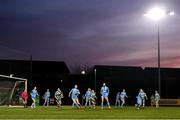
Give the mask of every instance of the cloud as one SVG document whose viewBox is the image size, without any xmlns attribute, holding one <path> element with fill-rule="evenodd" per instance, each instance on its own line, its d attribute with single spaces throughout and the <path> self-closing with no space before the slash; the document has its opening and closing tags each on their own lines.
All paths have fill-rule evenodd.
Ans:
<svg viewBox="0 0 180 120">
<path fill-rule="evenodd" d="M 32 53 L 35 59 L 50 60 L 65 60 L 67 63 L 72 64 L 80 62 L 82 63 L 99 64 L 130 65 L 137 65 L 156 66 L 157 62 L 157 25 L 143 17 L 143 13 L 155 0 L 151 1 L 137 0 L 135 2 L 131 0 L 115 0 L 111 1 L 107 0 L 88 0 L 90 1 L 78 0 L 55 0 L 51 1 L 47 0 L 40 1 L 32 0 L 31 1 L 25 0 L 21 1 L 17 0 L 16 1 L 6 2 L 0 1 L 0 39 L 0 43 L 12 48 L 18 49 L 21 51 L 27 51 L 28 53 Z M 173 66 L 173 62 L 168 62 L 170 60 L 178 63 L 179 56 L 178 53 L 180 46 L 179 40 L 180 36 L 180 27 L 178 24 L 180 19 L 178 15 L 176 15 L 172 18 L 170 18 L 163 21 L 160 26 L 161 51 L 162 59 L 162 65 L 167 66 L 169 64 Z M 177 12 L 180 11 L 178 5 L 179 1 L 175 0 L 171 0 L 170 7 L 174 7 Z M 170 2 L 167 0 L 163 1 L 167 7 Z"/>
</svg>

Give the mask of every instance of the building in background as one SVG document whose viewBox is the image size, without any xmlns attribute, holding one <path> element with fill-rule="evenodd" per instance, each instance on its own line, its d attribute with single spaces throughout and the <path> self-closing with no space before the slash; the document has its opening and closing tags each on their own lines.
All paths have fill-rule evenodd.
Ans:
<svg viewBox="0 0 180 120">
<path fill-rule="evenodd" d="M 54 97 L 54 93 L 57 89 L 58 87 L 62 89 L 65 89 L 67 84 L 68 84 L 68 79 L 67 79 L 70 72 L 65 62 L 49 61 L 40 61 L 32 60 L 34 61 L 28 60 L 0 60 L 0 74 L 6 75 L 10 75 L 10 74 L 16 77 L 19 77 L 28 79 L 28 92 L 33 89 L 34 86 L 36 86 L 40 95 L 40 103 L 42 103 L 42 97 L 46 89 L 50 89 L 52 99 Z"/>
<path fill-rule="evenodd" d="M 147 67 L 147 68 L 136 67 L 120 66 L 112 66 L 100 65 L 96 65 L 94 68 L 94 88 L 96 85 L 96 89 L 99 90 L 102 85 L 103 82 L 106 82 L 110 89 L 110 100 L 111 98 L 114 104 L 115 97 L 118 90 L 126 89 L 126 91 L 129 96 L 128 101 L 130 104 L 134 104 L 135 100 L 135 96 L 137 95 L 139 89 L 142 88 L 146 92 L 149 97 L 153 94 L 155 90 L 158 90 L 158 68 Z M 180 90 L 179 84 L 180 86 L 180 68 L 161 68 L 161 89 L 162 93 L 161 98 L 168 98 L 175 99 L 180 98 L 180 92 L 176 92 Z"/>
</svg>

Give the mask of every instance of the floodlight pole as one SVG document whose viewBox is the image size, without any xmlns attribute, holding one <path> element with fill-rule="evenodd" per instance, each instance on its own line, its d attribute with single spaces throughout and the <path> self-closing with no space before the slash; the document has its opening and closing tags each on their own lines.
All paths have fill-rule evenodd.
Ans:
<svg viewBox="0 0 180 120">
<path fill-rule="evenodd" d="M 160 56 L 160 36 L 159 27 L 159 23 L 158 21 L 157 26 L 158 32 L 157 30 L 158 34 L 158 85 L 159 93 L 161 96 L 161 66 L 160 59 L 161 61 Z"/>
<path fill-rule="evenodd" d="M 158 41 L 158 86 L 160 96 L 161 94 L 161 68 L 160 59 L 161 61 L 160 56 L 160 34 L 159 30 L 160 32 L 159 27 L 160 26 L 159 21 L 160 19 L 164 17 L 162 16 L 169 15 L 171 16 L 175 14 L 174 13 L 173 11 L 164 11 L 163 9 L 157 8 L 153 8 L 155 9 L 152 9 L 148 12 L 145 14 L 144 15 L 156 21 L 157 21 L 157 27 L 158 37 L 157 35 L 158 39 L 157 37 Z"/>
<path fill-rule="evenodd" d="M 94 69 L 95 79 L 94 84 L 94 88 L 96 92 L 96 85 L 97 87 L 96 83 L 97 79 L 96 81 L 96 69 Z"/>
</svg>

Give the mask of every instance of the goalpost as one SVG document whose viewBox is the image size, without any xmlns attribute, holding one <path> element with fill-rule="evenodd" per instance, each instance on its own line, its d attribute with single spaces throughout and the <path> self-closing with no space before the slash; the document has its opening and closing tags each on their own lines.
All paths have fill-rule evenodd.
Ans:
<svg viewBox="0 0 180 120">
<path fill-rule="evenodd" d="M 26 90 L 27 92 L 27 79 L 15 77 L 11 76 L 13 75 L 8 76 L 4 75 L 0 75 L 0 106 L 16 106 L 21 105 L 21 94 L 23 90 Z"/>
</svg>

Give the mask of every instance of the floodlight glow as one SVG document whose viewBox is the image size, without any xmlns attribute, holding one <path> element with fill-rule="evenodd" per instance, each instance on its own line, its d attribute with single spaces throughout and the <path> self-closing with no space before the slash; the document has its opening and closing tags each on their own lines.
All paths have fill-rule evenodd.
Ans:
<svg viewBox="0 0 180 120">
<path fill-rule="evenodd" d="M 164 9 L 156 7 L 157 8 L 153 8 L 151 9 L 146 13 L 143 15 L 155 21 L 159 21 L 161 19 L 165 17 L 166 13 Z"/>
<path fill-rule="evenodd" d="M 85 75 L 83 74 L 87 73 L 83 70 L 82 72 L 81 70 L 81 74 Z"/>
<path fill-rule="evenodd" d="M 171 16 L 173 16 L 175 14 L 174 11 L 170 11 L 169 14 Z"/>
</svg>

